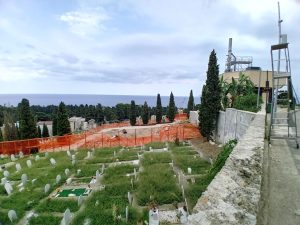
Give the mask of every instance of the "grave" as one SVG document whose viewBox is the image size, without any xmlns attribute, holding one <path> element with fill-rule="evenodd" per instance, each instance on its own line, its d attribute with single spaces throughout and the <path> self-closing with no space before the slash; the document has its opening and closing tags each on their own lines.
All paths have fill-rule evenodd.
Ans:
<svg viewBox="0 0 300 225">
<path fill-rule="evenodd" d="M 28 178 L 26 174 L 22 174 L 21 179 L 21 181 L 24 187 L 26 185 Z"/>
<path fill-rule="evenodd" d="M 49 192 L 50 188 L 50 184 L 46 184 L 44 188 L 44 190 L 45 194 Z"/>
<path fill-rule="evenodd" d="M 69 209 L 65 209 L 67 210 L 64 212 L 63 220 L 62 218 L 61 225 L 68 225 L 71 221 L 71 213 Z"/>
<path fill-rule="evenodd" d="M 51 157 L 50 162 L 54 167 L 56 164 L 56 160 L 53 158 L 52 159 Z"/>
<path fill-rule="evenodd" d="M 11 156 L 11 161 L 16 161 L 15 155 L 13 153 Z"/>
<path fill-rule="evenodd" d="M 9 210 L 8 212 L 8 216 L 10 221 L 13 222 L 16 220 L 17 220 L 17 215 L 15 210 Z"/>
<path fill-rule="evenodd" d="M 61 180 L 61 175 L 59 173 L 56 177 L 56 184 L 58 184 Z"/>
<path fill-rule="evenodd" d="M 29 169 L 30 168 L 32 167 L 32 163 L 31 160 L 27 160 L 26 163 Z"/>
<path fill-rule="evenodd" d="M 8 195 L 10 195 L 13 190 L 13 189 L 10 183 L 8 182 L 7 181 L 4 185 L 4 187 Z"/>
<path fill-rule="evenodd" d="M 64 189 L 59 192 L 58 193 L 57 197 L 69 197 L 88 196 L 91 191 L 91 189 L 81 188 L 74 188 L 70 189 Z"/>
<path fill-rule="evenodd" d="M 35 161 L 39 161 L 40 160 L 40 156 L 38 155 L 36 155 L 35 160 Z"/>
<path fill-rule="evenodd" d="M 21 169 L 21 166 L 18 162 L 16 165 L 16 169 L 18 173 Z"/>
</svg>

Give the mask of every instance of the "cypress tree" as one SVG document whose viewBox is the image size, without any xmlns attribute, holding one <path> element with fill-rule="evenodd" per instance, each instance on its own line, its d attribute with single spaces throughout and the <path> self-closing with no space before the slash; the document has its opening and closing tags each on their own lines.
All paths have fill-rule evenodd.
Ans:
<svg viewBox="0 0 300 225">
<path fill-rule="evenodd" d="M 162 107 L 160 94 L 157 94 L 157 98 L 156 111 L 156 123 L 161 123 L 162 119 Z"/>
<path fill-rule="evenodd" d="M 137 117 L 136 108 L 135 101 L 132 100 L 131 102 L 130 111 L 130 122 L 131 126 L 135 126 L 136 122 L 136 115 Z"/>
<path fill-rule="evenodd" d="M 143 107 L 142 118 L 143 124 L 148 124 L 149 118 L 149 108 L 146 101 L 145 100 Z"/>
<path fill-rule="evenodd" d="M 219 78 L 219 67 L 217 64 L 217 59 L 215 51 L 213 50 L 210 55 L 209 60 L 208 66 L 206 83 L 203 87 L 202 92 L 200 109 L 199 118 L 200 123 L 199 124 L 199 128 L 202 135 L 209 141 L 212 137 L 212 132 L 216 127 L 219 110 L 221 109 L 221 88 Z"/>
<path fill-rule="evenodd" d="M 194 106 L 194 101 L 193 92 L 191 89 L 189 98 L 188 103 L 187 109 L 188 117 L 190 115 L 190 111 L 194 110 L 195 104 Z"/>
<path fill-rule="evenodd" d="M 20 102 L 18 106 L 19 114 L 19 120 L 20 118 L 19 125 L 21 139 L 28 139 L 35 138 L 37 135 L 36 122 L 35 124 L 34 118 L 30 110 L 29 101 L 26 99 L 22 99 L 21 104 Z"/>
<path fill-rule="evenodd" d="M 37 131 L 38 136 L 36 137 L 41 138 L 42 136 L 42 132 L 40 126 L 38 124 Z"/>
<path fill-rule="evenodd" d="M 70 124 L 68 119 L 68 115 L 65 104 L 62 101 L 59 105 L 57 115 L 57 135 L 61 136 L 66 134 L 70 134 L 71 132 Z"/>
<path fill-rule="evenodd" d="M 103 123 L 104 121 L 104 112 L 101 104 L 97 104 L 96 109 L 96 123 Z"/>
<path fill-rule="evenodd" d="M 0 142 L 4 141 L 3 140 L 3 137 L 1 127 L 0 129 Z"/>
<path fill-rule="evenodd" d="M 13 120 L 11 114 L 10 114 L 5 111 L 3 112 L 4 116 L 4 125 L 3 136 L 3 140 L 8 141 L 17 140 L 18 138 L 18 136 L 17 129 Z"/>
<path fill-rule="evenodd" d="M 49 131 L 47 125 L 45 123 L 43 124 L 42 137 L 49 137 Z"/>
<path fill-rule="evenodd" d="M 176 110 L 174 98 L 173 93 L 171 92 L 169 101 L 168 114 L 168 118 L 170 122 L 173 122 L 175 117 Z"/>
</svg>

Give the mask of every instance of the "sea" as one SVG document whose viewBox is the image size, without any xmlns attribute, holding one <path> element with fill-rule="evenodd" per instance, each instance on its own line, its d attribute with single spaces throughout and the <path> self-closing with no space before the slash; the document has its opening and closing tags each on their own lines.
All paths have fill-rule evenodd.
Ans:
<svg viewBox="0 0 300 225">
<path fill-rule="evenodd" d="M 156 106 L 156 102 L 157 96 L 151 96 L 129 95 L 100 95 L 78 94 L 0 94 L 0 105 L 11 106 L 17 106 L 23 98 L 29 99 L 30 105 L 38 105 L 42 106 L 53 105 L 58 105 L 61 101 L 68 105 L 78 105 L 82 104 L 95 105 L 99 103 L 103 106 L 107 106 L 112 107 L 119 103 L 130 104 L 133 99 L 136 105 L 143 105 L 146 100 L 148 106 L 152 107 Z M 186 108 L 188 103 L 188 96 L 174 96 L 175 104 L 178 108 Z M 161 96 L 162 106 L 168 106 L 169 102 L 169 96 Z M 200 96 L 194 96 L 195 105 L 200 103 Z"/>
</svg>

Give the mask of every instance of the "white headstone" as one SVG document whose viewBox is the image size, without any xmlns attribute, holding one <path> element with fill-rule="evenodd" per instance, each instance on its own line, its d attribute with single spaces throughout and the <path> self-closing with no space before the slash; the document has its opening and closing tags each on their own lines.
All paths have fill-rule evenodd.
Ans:
<svg viewBox="0 0 300 225">
<path fill-rule="evenodd" d="M 3 172 L 3 175 L 6 177 L 8 177 L 10 173 L 6 170 Z"/>
<path fill-rule="evenodd" d="M 72 156 L 71 154 L 71 159 L 74 160 L 76 159 L 76 157 L 74 153 Z"/>
<path fill-rule="evenodd" d="M 101 174 L 105 173 L 104 172 L 105 166 L 106 165 L 102 164 Z"/>
<path fill-rule="evenodd" d="M 132 188 L 134 188 L 133 179 L 131 177 L 131 184 Z"/>
<path fill-rule="evenodd" d="M 32 182 L 33 185 L 37 179 L 38 178 L 33 178 L 35 179 L 32 179 L 31 183 Z"/>
<path fill-rule="evenodd" d="M 76 164 L 76 160 L 72 160 L 72 165 L 74 166 Z"/>
<path fill-rule="evenodd" d="M 81 169 L 78 169 L 77 171 L 77 175 L 79 175 L 81 173 Z"/>
<path fill-rule="evenodd" d="M 8 213 L 8 217 L 11 222 L 15 221 L 16 219 L 17 221 L 17 215 L 15 210 L 9 210 Z"/>
<path fill-rule="evenodd" d="M 66 176 L 68 176 L 70 172 L 71 171 L 67 168 L 66 167 L 65 172 Z"/>
<path fill-rule="evenodd" d="M 32 166 L 32 164 L 31 160 L 27 160 L 26 163 L 29 168 L 33 167 Z"/>
<path fill-rule="evenodd" d="M 59 173 L 56 177 L 56 184 L 58 184 L 61 180 L 61 175 Z"/>
<path fill-rule="evenodd" d="M 130 206 L 132 202 L 132 196 L 130 192 L 128 192 L 128 199 Z"/>
<path fill-rule="evenodd" d="M 100 177 L 100 174 L 98 169 L 96 172 L 96 179 L 97 181 Z"/>
<path fill-rule="evenodd" d="M 149 147 L 149 150 L 152 151 L 153 151 L 152 147 Z"/>
<path fill-rule="evenodd" d="M 50 188 L 50 184 L 46 184 L 44 188 L 44 190 L 45 194 L 49 192 Z"/>
<path fill-rule="evenodd" d="M 192 173 L 192 169 L 189 167 L 187 168 L 188 174 L 191 174 Z"/>
<path fill-rule="evenodd" d="M 19 152 L 19 157 L 22 158 L 24 157 L 24 155 L 22 151 Z"/>
<path fill-rule="evenodd" d="M 72 180 L 72 178 L 68 178 L 66 181 L 66 182 L 68 185 L 71 184 Z"/>
<path fill-rule="evenodd" d="M 69 209 L 65 209 L 67 210 L 64 212 L 63 220 L 62 218 L 61 225 L 68 225 L 70 223 L 71 219 L 71 213 Z"/>
<path fill-rule="evenodd" d="M 136 180 L 137 178 L 137 172 L 135 167 L 134 169 L 134 176 Z"/>
<path fill-rule="evenodd" d="M 69 150 L 67 150 L 67 154 L 70 158 L 71 156 L 71 154 Z"/>
<path fill-rule="evenodd" d="M 91 157 L 91 152 L 89 150 L 87 153 L 87 159 L 90 159 Z"/>
<path fill-rule="evenodd" d="M 78 200 L 77 198 L 78 202 L 78 206 L 80 206 L 82 204 L 83 200 L 82 195 L 78 196 Z"/>
<path fill-rule="evenodd" d="M 6 183 L 7 179 L 8 178 L 4 177 L 2 178 L 1 179 L 1 185 L 4 185 Z"/>
<path fill-rule="evenodd" d="M 46 158 L 50 155 L 49 154 L 48 152 L 45 152 L 45 156 Z"/>
<path fill-rule="evenodd" d="M 21 166 L 18 162 L 16 165 L 16 169 L 18 173 L 21 169 Z"/>
<path fill-rule="evenodd" d="M 181 186 L 182 190 L 182 196 L 185 197 L 185 193 L 183 185 Z"/>
<path fill-rule="evenodd" d="M 126 220 L 126 224 L 128 221 L 128 206 L 126 206 L 125 212 Z"/>
<path fill-rule="evenodd" d="M 116 155 L 116 151 L 114 151 L 114 158 Z"/>
<path fill-rule="evenodd" d="M 50 162 L 54 167 L 56 164 L 56 160 L 53 158 L 52 159 L 51 157 Z"/>
<path fill-rule="evenodd" d="M 13 153 L 11 156 L 11 161 L 16 161 L 15 155 Z"/>
<path fill-rule="evenodd" d="M 22 181 L 23 186 L 25 186 L 28 179 L 27 175 L 26 174 L 22 174 L 21 179 L 21 183 Z"/>
<path fill-rule="evenodd" d="M 39 161 L 40 160 L 40 156 L 38 155 L 36 155 L 35 160 L 35 161 Z"/>
<path fill-rule="evenodd" d="M 4 185 L 6 191 L 9 196 L 13 190 L 13 189 L 10 183 L 6 182 Z"/>
</svg>

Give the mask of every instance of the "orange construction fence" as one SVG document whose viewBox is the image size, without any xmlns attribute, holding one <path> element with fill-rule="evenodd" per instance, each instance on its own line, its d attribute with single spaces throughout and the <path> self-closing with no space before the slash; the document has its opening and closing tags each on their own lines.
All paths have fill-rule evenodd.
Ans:
<svg viewBox="0 0 300 225">
<path fill-rule="evenodd" d="M 21 151 L 25 154 L 29 154 L 33 151 L 38 149 L 40 152 L 62 150 L 84 148 L 95 148 L 119 146 L 138 146 L 153 142 L 160 142 L 173 141 L 177 138 L 181 141 L 201 137 L 198 128 L 193 125 L 188 123 L 178 124 L 165 124 L 158 126 L 131 126 L 127 123 L 117 123 L 115 124 L 103 125 L 91 130 L 76 134 L 62 136 L 58 136 L 46 138 L 40 138 L 24 140 L 0 142 L 0 154 L 16 154 Z"/>
</svg>

